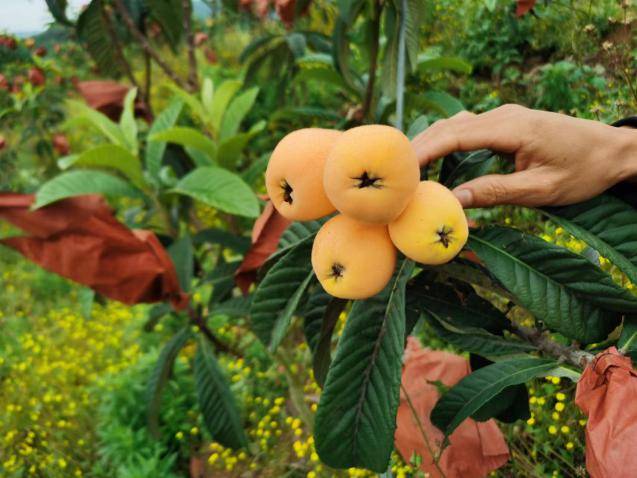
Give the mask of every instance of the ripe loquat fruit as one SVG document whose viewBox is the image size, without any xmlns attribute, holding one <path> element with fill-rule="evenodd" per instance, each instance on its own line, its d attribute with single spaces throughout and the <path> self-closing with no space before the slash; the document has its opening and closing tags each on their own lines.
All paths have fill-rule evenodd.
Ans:
<svg viewBox="0 0 637 478">
<path fill-rule="evenodd" d="M 367 125 L 349 129 L 341 135 L 329 154 L 325 165 L 324 180 L 325 191 L 332 204 L 342 213 L 364 222 L 386 224 L 397 218 L 407 205 L 420 180 L 418 160 L 409 140 L 402 132 L 395 128 L 383 125 Z"/>
<path fill-rule="evenodd" d="M 337 139 L 343 134 L 339 131 L 317 128 L 307 128 L 294 131 L 285 136 L 276 146 L 270 158 L 265 175 L 266 188 L 269 196 L 278 212 L 290 220 L 313 220 L 332 213 L 335 209 L 325 194 L 323 186 L 324 165 L 328 154 Z"/>
<path fill-rule="evenodd" d="M 423 181 L 419 185 L 412 199 L 406 208 L 398 218 L 387 226 L 392 240 L 395 245 L 404 255 L 417 262 L 428 265 L 437 265 L 446 263 L 455 257 L 462 249 L 468 239 L 468 225 L 462 206 L 450 190 L 439 183 L 432 181 Z"/>
<path fill-rule="evenodd" d="M 395 269 L 397 252 L 391 241 L 386 226 L 360 222 L 341 214 L 332 218 L 321 227 L 314 241 L 311 257 L 313 269 L 323 288 L 332 296 L 347 299 L 362 299 L 370 297 L 380 292 L 390 280 Z"/>
</svg>

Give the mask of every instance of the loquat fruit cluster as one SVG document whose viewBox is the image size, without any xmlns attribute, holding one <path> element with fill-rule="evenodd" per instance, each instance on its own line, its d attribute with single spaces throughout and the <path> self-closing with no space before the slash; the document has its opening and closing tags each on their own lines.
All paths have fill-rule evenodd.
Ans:
<svg viewBox="0 0 637 478">
<path fill-rule="evenodd" d="M 468 225 L 462 206 L 448 188 L 434 181 L 421 181 L 418 160 L 409 139 L 398 129 L 383 125 L 364 125 L 342 132 L 328 129 L 308 128 L 295 131 L 285 136 L 273 150 L 266 172 L 266 186 L 268 194 L 278 212 L 290 220 L 314 220 L 338 212 L 321 227 L 314 241 L 311 258 L 313 269 L 323 288 L 333 296 L 346 299 L 364 299 L 379 293 L 392 277 L 397 262 L 397 249 L 408 258 L 425 265 L 440 265 L 453 259 L 462 249 L 468 239 Z"/>
</svg>

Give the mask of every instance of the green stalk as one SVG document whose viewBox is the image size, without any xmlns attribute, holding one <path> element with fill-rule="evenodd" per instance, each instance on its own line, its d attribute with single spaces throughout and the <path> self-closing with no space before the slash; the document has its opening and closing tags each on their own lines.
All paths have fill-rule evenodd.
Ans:
<svg viewBox="0 0 637 478">
<path fill-rule="evenodd" d="M 406 21 L 408 13 L 408 7 L 407 0 L 401 0 L 400 22 L 399 29 L 398 56 L 397 66 L 396 97 L 396 120 L 395 124 L 396 128 L 403 130 L 404 116 L 404 99 L 406 68 Z"/>
</svg>

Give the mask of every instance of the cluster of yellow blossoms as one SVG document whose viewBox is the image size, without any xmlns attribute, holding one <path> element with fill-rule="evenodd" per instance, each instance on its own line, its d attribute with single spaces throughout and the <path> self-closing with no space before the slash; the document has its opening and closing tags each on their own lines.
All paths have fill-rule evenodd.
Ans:
<svg viewBox="0 0 637 478">
<path fill-rule="evenodd" d="M 529 402 L 531 415 L 522 431 L 516 424 L 510 427 L 513 434 L 508 441 L 514 450 L 519 446 L 524 447 L 523 452 L 532 460 L 536 460 L 544 465 L 553 463 L 558 470 L 551 471 L 553 477 L 562 476 L 559 471 L 576 467 L 576 463 L 581 462 L 584 449 L 584 428 L 587 422 L 580 410 L 572 403 L 574 384 L 555 376 L 548 376 L 543 380 L 537 380 L 529 390 Z"/>
<path fill-rule="evenodd" d="M 0 312 L 0 327 L 4 331 L 0 343 L 0 476 L 33 476 L 64 477 L 81 476 L 95 459 L 94 419 L 102 376 L 116 373 L 136 361 L 140 351 L 131 324 L 136 320 L 133 310 L 121 305 L 95 306 L 90 319 L 69 308 L 54 308 L 40 315 L 31 309 L 33 301 L 27 282 L 32 279 L 30 273 L 18 268 L 3 272 L 0 282 L 5 304 L 21 304 L 20 307 L 4 307 Z"/>
</svg>

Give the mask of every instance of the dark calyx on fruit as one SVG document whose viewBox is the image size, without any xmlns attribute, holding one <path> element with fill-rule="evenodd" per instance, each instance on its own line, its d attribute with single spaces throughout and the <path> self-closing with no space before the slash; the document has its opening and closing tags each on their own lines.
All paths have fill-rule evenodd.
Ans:
<svg viewBox="0 0 637 478">
<path fill-rule="evenodd" d="M 452 229 L 445 226 L 442 226 L 437 232 L 439 239 L 437 242 L 440 242 L 446 248 L 448 248 L 452 240 L 451 236 L 452 230 Z"/>
<path fill-rule="evenodd" d="M 293 190 L 292 188 L 286 180 L 283 180 L 281 186 L 283 190 L 283 199 L 285 203 L 291 204 L 293 203 L 293 199 L 292 194 Z"/>
<path fill-rule="evenodd" d="M 356 186 L 360 189 L 366 188 L 370 187 L 379 189 L 383 187 L 380 183 L 381 179 L 382 178 L 374 177 L 366 171 L 360 176 L 353 178 L 358 181 Z"/>
<path fill-rule="evenodd" d="M 333 264 L 332 264 L 330 276 L 336 279 L 338 279 L 342 277 L 345 269 L 343 265 L 339 263 L 335 263 Z"/>
</svg>

